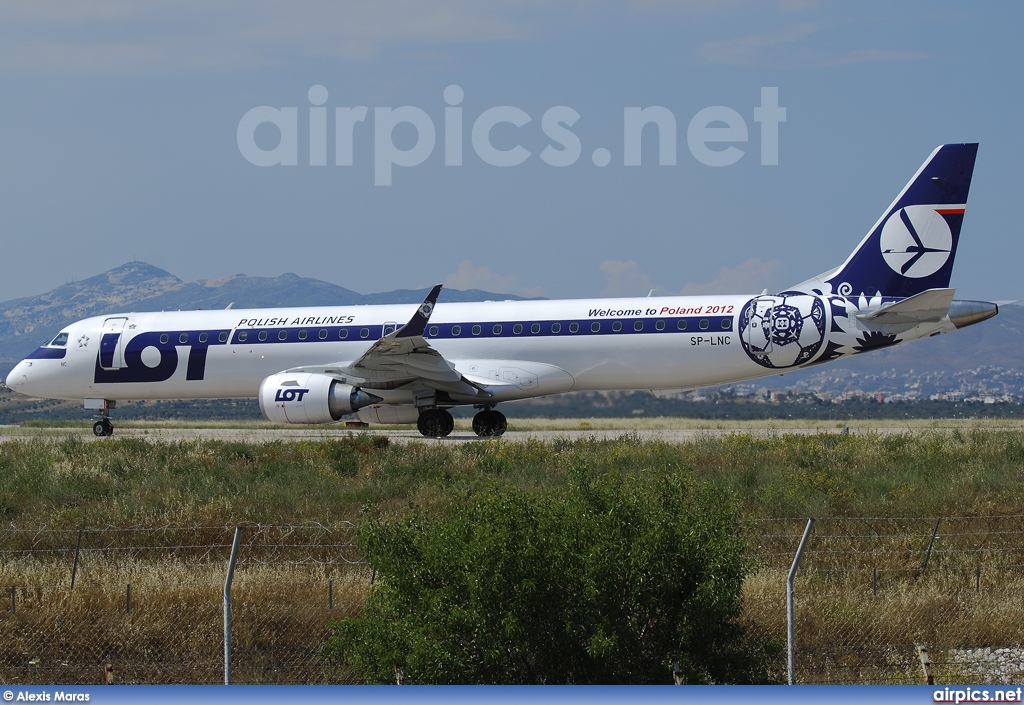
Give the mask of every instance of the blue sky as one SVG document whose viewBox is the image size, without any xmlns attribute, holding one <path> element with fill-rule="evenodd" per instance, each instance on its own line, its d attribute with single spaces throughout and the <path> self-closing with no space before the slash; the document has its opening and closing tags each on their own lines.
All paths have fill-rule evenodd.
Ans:
<svg viewBox="0 0 1024 705">
<path fill-rule="evenodd" d="M 953 283 L 962 298 L 1021 300 L 1019 222 L 1015 220 L 1024 151 L 1021 129 L 1024 7 L 1021 3 L 638 0 L 631 2 L 471 2 L 467 0 L 288 3 L 112 0 L 36 2 L 12 0 L 0 6 L 0 196 L 5 248 L 0 300 L 35 294 L 139 258 L 188 280 L 295 272 L 366 293 L 445 282 L 449 286 L 553 297 L 690 293 L 753 293 L 792 285 L 842 262 L 934 147 L 943 142 L 981 142 Z M 295 165 L 256 166 L 245 155 L 238 125 L 259 106 L 296 109 Z M 675 120 L 674 164 L 660 164 L 656 126 L 645 127 L 638 165 L 626 166 L 626 110 L 659 106 Z M 731 166 L 708 166 L 688 145 L 691 120 L 708 115 L 738 119 L 728 141 L 709 145 L 741 153 Z M 762 124 L 754 120 L 764 88 L 775 88 L 786 119 L 778 125 L 778 165 L 762 164 Z M 522 163 L 503 167 L 476 148 L 472 132 L 488 116 L 526 116 L 528 123 L 496 122 L 486 135 L 494 150 L 517 150 Z M 368 116 L 351 129 L 352 165 L 337 164 L 336 110 L 361 106 Z M 325 109 L 326 165 L 310 164 L 312 95 Z M 407 105 L 434 127 L 433 148 L 410 122 L 383 129 Z M 279 128 L 265 122 L 248 133 L 249 144 L 275 155 Z M 462 139 L 448 139 L 446 108 L 461 113 Z M 391 168 L 391 185 L 378 185 L 381 162 L 420 161 Z M 544 126 L 550 116 L 579 114 L 572 125 Z M 452 144 L 461 144 L 461 165 L 445 164 Z M 456 106 L 446 103 L 446 87 L 462 89 Z"/>
</svg>

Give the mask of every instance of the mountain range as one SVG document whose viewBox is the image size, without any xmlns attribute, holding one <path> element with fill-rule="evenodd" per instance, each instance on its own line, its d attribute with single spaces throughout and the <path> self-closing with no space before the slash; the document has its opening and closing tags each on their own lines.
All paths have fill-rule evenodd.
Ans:
<svg viewBox="0 0 1024 705">
<path fill-rule="evenodd" d="M 0 373 L 5 374 L 18 361 L 69 323 L 83 318 L 119 312 L 226 308 L 232 302 L 236 308 L 291 306 L 418 303 L 428 290 L 399 290 L 366 295 L 326 282 L 289 273 L 274 278 L 237 275 L 207 280 L 185 281 L 158 267 L 137 260 L 84 280 L 67 283 L 46 293 L 0 303 Z M 930 394 L 951 390 L 979 387 L 990 392 L 1024 396 L 1024 306 L 1003 305 L 997 317 L 961 331 L 912 344 L 892 347 L 829 364 L 753 381 L 753 385 L 836 394 L 853 389 L 871 392 Z M 522 300 L 518 296 L 484 291 L 444 289 L 440 301 Z"/>
</svg>

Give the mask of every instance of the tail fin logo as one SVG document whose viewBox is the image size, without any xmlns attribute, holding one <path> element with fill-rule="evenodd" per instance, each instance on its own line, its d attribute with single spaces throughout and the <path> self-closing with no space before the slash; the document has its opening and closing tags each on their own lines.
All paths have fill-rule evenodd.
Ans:
<svg viewBox="0 0 1024 705">
<path fill-rule="evenodd" d="M 950 257 L 953 247 L 953 235 L 944 215 L 954 213 L 963 214 L 963 208 L 938 208 L 928 205 L 911 205 L 895 211 L 884 224 L 880 237 L 880 249 L 885 262 L 895 272 L 905 277 L 915 279 L 926 277 L 940 270 Z"/>
</svg>

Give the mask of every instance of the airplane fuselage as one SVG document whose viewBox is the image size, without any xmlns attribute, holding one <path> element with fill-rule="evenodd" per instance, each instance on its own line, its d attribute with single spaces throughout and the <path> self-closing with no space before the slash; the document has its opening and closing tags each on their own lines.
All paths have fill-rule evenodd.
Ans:
<svg viewBox="0 0 1024 705">
<path fill-rule="evenodd" d="M 789 320 L 785 331 L 773 330 L 756 341 L 752 355 L 750 325 L 742 332 L 741 313 L 756 301 L 780 302 L 785 296 L 703 296 L 437 304 L 423 337 L 462 373 L 485 378 L 497 374 L 528 377 L 504 392 L 502 400 L 569 391 L 633 389 L 689 389 L 776 374 L 817 361 L 829 346 L 856 352 L 857 327 L 835 331 L 831 321 L 837 310 L 860 310 L 855 300 L 795 295 L 803 309 L 824 315 L 818 322 L 804 315 L 797 333 Z M 393 305 L 114 314 L 82 320 L 64 329 L 68 336 L 63 346 L 43 346 L 15 368 L 7 379 L 14 389 L 23 387 L 34 396 L 68 399 L 102 398 L 115 400 L 255 397 L 264 378 L 285 369 L 336 366 L 359 358 L 373 343 L 408 319 L 415 306 Z M 956 329 L 948 317 L 902 332 L 900 342 Z M 789 346 L 794 351 L 779 364 L 768 366 L 773 349 L 759 355 L 773 334 L 777 352 Z M 412 403 L 409 390 L 374 390 L 389 403 Z M 498 361 L 504 369 L 481 369 L 488 361 Z M 550 373 L 531 369 L 531 364 L 551 367 Z M 806 354 L 802 361 L 793 357 L 801 346 Z M 785 319 L 777 318 L 773 326 L 781 328 Z M 515 361 L 525 361 L 517 373 Z"/>
</svg>

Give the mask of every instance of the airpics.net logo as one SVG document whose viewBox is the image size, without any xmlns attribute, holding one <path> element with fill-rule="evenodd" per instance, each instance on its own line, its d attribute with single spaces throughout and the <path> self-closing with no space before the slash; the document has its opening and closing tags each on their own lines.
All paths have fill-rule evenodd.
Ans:
<svg viewBox="0 0 1024 705">
<path fill-rule="evenodd" d="M 262 167 L 299 165 L 301 150 L 303 163 L 313 167 L 329 165 L 328 134 L 333 134 L 333 166 L 354 167 L 354 143 L 372 129 L 374 185 L 391 186 L 396 168 L 411 168 L 424 164 L 438 146 L 439 137 L 436 123 L 428 112 L 416 106 L 374 107 L 371 120 L 369 106 L 334 107 L 331 126 L 327 88 L 316 84 L 308 90 L 308 143 L 300 148 L 300 107 L 257 106 L 243 114 L 237 128 L 237 148 L 249 163 Z M 464 90 L 458 85 L 450 85 L 442 91 L 444 104 L 441 137 L 445 166 L 463 166 L 466 126 L 473 155 L 482 163 L 503 169 L 525 163 L 535 155 L 514 138 L 510 147 L 507 134 L 534 129 L 532 116 L 518 107 L 506 105 L 492 107 L 473 117 L 463 115 Z M 719 105 L 702 108 L 689 120 L 685 133 L 686 145 L 694 160 L 708 167 L 725 167 L 739 162 L 746 154 L 743 148 L 750 140 L 750 127 L 744 115 L 729 107 Z M 641 166 L 644 137 L 657 139 L 658 165 L 673 166 L 677 163 L 677 118 L 664 106 L 624 107 L 622 118 L 622 166 Z M 581 116 L 572 107 L 561 105 L 548 108 L 540 117 L 540 130 L 549 143 L 535 156 L 551 167 L 568 167 L 578 162 L 585 151 L 580 138 L 572 129 Z M 760 165 L 777 166 L 779 157 L 779 125 L 786 121 L 786 109 L 778 104 L 778 87 L 761 87 L 760 105 L 753 107 L 752 118 L 759 128 Z M 590 150 L 590 159 L 598 168 L 612 164 L 613 151 L 603 146 Z M 411 144 L 402 139 L 396 144 L 396 133 L 416 134 Z M 276 128 L 276 142 L 257 138 L 257 132 L 272 134 Z M 497 126 L 503 133 L 498 147 L 491 138 Z"/>
</svg>

